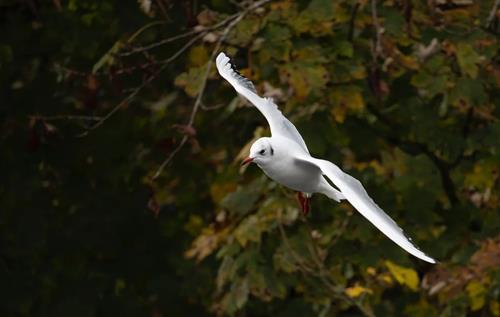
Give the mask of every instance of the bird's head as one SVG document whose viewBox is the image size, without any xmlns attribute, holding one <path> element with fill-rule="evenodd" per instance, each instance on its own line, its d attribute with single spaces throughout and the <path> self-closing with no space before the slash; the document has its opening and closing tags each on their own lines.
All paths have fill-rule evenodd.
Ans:
<svg viewBox="0 0 500 317">
<path fill-rule="evenodd" d="M 241 165 L 245 165 L 253 162 L 260 166 L 264 165 L 270 161 L 273 157 L 275 155 L 275 151 L 271 143 L 270 138 L 266 137 L 262 137 L 264 138 L 260 138 L 252 144 L 250 151 L 250 155 L 242 161 Z"/>
</svg>

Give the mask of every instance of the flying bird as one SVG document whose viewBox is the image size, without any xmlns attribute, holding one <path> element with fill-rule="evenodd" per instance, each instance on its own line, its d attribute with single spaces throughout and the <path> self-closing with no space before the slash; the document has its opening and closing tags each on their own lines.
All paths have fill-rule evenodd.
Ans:
<svg viewBox="0 0 500 317">
<path fill-rule="evenodd" d="M 338 202 L 346 200 L 378 229 L 399 246 L 414 256 L 430 263 L 437 263 L 434 259 L 428 256 L 416 247 L 405 235 L 403 231 L 370 197 L 360 182 L 356 179 L 343 171 L 336 165 L 329 161 L 312 157 L 302 137 L 296 128 L 282 113 L 272 99 L 260 97 L 251 81 L 241 75 L 232 65 L 229 58 L 222 52 L 216 57 L 216 64 L 219 74 L 230 83 L 236 91 L 256 107 L 264 116 L 269 124 L 272 136 L 259 138 L 252 144 L 249 156 L 243 160 L 241 164 L 255 163 L 269 177 L 275 181 L 297 192 L 300 204 L 304 213 L 309 211 L 309 200 L 312 194 L 320 193 Z M 325 177 L 329 179 L 336 187 L 331 186 Z"/>
</svg>

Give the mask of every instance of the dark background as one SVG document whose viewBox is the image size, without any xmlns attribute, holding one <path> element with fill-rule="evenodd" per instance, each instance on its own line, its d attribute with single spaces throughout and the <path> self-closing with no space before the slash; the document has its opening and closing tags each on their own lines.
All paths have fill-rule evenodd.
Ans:
<svg viewBox="0 0 500 317">
<path fill-rule="evenodd" d="M 0 0 L 0 316 L 193 316 L 216 315 L 261 316 L 500 316 L 500 248 L 499 179 L 500 25 L 498 1 L 326 1 L 186 1 Z M 302 133 L 312 154 L 329 160 L 360 180 L 377 203 L 393 217 L 425 252 L 441 261 L 432 266 L 408 255 L 370 225 L 346 203 L 338 204 L 318 195 L 313 199 L 311 216 L 301 217 L 293 193 L 269 181 L 255 165 L 242 170 L 237 163 L 247 154 L 252 138 L 269 134 L 265 119 L 245 102 L 217 75 L 212 61 L 218 51 L 225 51 L 262 94 L 271 95 Z"/>
</svg>

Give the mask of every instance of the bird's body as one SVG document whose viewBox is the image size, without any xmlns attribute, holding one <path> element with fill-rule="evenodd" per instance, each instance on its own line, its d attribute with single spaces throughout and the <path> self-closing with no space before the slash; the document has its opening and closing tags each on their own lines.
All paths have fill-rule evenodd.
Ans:
<svg viewBox="0 0 500 317">
<path fill-rule="evenodd" d="M 305 156 L 310 156 L 310 154 L 293 141 L 288 138 L 279 136 L 274 136 L 269 138 L 261 138 L 272 145 L 272 151 L 269 150 L 270 155 L 274 159 L 265 161 L 256 161 L 256 163 L 263 171 L 270 178 L 284 186 L 309 196 L 315 193 L 322 193 L 338 201 L 343 198 L 341 194 L 329 184 L 324 178 L 321 169 L 308 161 L 295 159 L 296 157 Z"/>
<path fill-rule="evenodd" d="M 249 157 L 242 162 L 247 163 L 254 162 L 273 180 L 300 193 L 299 199 L 304 210 L 308 210 L 308 200 L 303 197 L 302 192 L 307 197 L 315 193 L 321 193 L 336 201 L 345 200 L 349 201 L 359 212 L 388 237 L 409 253 L 427 262 L 435 263 L 435 260 L 421 252 L 404 234 L 402 230 L 369 196 L 360 182 L 348 174 L 344 173 L 339 167 L 328 161 L 315 158 L 311 156 L 305 143 L 297 129 L 279 110 L 272 100 L 258 96 L 252 83 L 233 69 L 228 58 L 223 52 L 217 56 L 216 64 L 219 72 L 235 89 L 239 93 L 256 106 L 269 123 L 272 136 L 259 139 L 252 144 Z M 338 189 L 327 183 L 326 176 Z"/>
</svg>

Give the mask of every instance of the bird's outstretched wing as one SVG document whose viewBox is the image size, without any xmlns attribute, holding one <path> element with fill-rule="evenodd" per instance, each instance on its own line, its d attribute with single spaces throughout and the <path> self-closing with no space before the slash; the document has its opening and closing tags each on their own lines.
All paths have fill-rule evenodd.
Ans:
<svg viewBox="0 0 500 317">
<path fill-rule="evenodd" d="M 302 149 L 309 153 L 305 142 L 296 128 L 281 112 L 271 98 L 263 98 L 257 95 L 255 88 L 252 82 L 240 74 L 232 65 L 229 58 L 222 52 L 216 57 L 216 65 L 220 75 L 230 83 L 236 91 L 253 104 L 264 116 L 268 122 L 273 136 L 281 136 L 290 139 L 300 145 Z"/>
<path fill-rule="evenodd" d="M 362 185 L 358 180 L 342 171 L 339 167 L 329 161 L 318 159 L 308 156 L 295 157 L 297 160 L 312 163 L 321 169 L 322 173 L 332 181 L 338 188 L 348 201 L 366 218 L 389 238 L 402 248 L 414 256 L 430 263 L 437 263 L 434 259 L 428 256 L 418 249 L 405 235 L 403 231 L 394 220 L 389 217 L 370 197 Z"/>
</svg>

